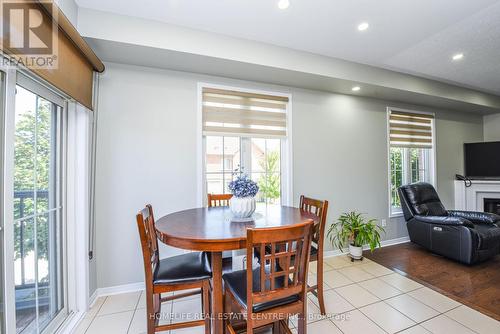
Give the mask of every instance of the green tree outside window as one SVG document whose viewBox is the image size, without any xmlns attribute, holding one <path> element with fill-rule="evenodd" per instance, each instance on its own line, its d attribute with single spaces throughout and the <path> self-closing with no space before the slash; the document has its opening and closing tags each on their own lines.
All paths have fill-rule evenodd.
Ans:
<svg viewBox="0 0 500 334">
<path fill-rule="evenodd" d="M 279 199 L 281 195 L 280 176 L 279 165 L 280 167 L 280 155 L 278 151 L 271 151 L 267 153 L 266 158 L 260 162 L 260 167 L 267 172 L 261 175 L 258 181 L 258 185 L 260 190 L 261 195 L 264 199 L 272 201 L 273 200 Z"/>
</svg>

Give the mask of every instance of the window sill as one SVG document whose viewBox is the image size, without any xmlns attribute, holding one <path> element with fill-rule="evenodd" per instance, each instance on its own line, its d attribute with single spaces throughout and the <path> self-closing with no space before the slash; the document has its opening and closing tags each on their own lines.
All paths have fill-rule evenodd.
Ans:
<svg viewBox="0 0 500 334">
<path fill-rule="evenodd" d="M 398 212 L 400 213 L 390 213 L 389 217 L 390 219 L 395 218 L 400 218 L 404 216 L 403 212 Z"/>
</svg>

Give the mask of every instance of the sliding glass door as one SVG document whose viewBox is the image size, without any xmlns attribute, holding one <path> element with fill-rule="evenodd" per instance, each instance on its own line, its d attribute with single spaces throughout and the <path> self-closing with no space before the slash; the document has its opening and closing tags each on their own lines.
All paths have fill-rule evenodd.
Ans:
<svg viewBox="0 0 500 334">
<path fill-rule="evenodd" d="M 48 96 L 39 93 L 31 87 L 17 85 L 15 100 L 14 169 L 14 196 L 13 206 L 15 307 L 16 333 L 39 333 L 54 325 L 54 321 L 65 311 L 65 287 L 64 243 L 62 187 L 63 174 L 62 170 L 63 107 Z"/>
<path fill-rule="evenodd" d="M 4 282 L 4 252 L 5 248 L 4 235 L 4 219 L 0 215 L 0 334 L 5 334 L 5 315 L 4 311 L 5 307 Z M 4 109 L 5 101 L 5 73 L 0 70 L 0 165 L 3 166 L 3 146 L 4 148 L 3 141 L 4 117 L 5 107 Z M 3 172 L 0 176 L 0 212 L 3 212 L 3 191 L 2 191 L 4 183 L 3 180 Z"/>
</svg>

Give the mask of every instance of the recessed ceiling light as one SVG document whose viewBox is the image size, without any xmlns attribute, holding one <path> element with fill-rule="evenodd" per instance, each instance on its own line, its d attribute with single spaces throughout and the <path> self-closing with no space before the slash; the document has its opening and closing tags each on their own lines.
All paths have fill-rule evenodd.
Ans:
<svg viewBox="0 0 500 334">
<path fill-rule="evenodd" d="M 455 61 L 456 61 L 460 60 L 464 58 L 464 54 L 463 53 L 459 53 L 454 55 L 453 55 L 452 59 Z"/>
<path fill-rule="evenodd" d="M 353 91 L 355 92 L 360 91 L 361 87 L 357 86 L 356 86 L 352 88 L 352 92 Z"/>
<path fill-rule="evenodd" d="M 283 9 L 283 10 L 288 8 L 290 4 L 289 0 L 279 0 L 278 5 L 279 9 Z"/>
<path fill-rule="evenodd" d="M 358 25 L 358 30 L 360 31 L 364 31 L 368 29 L 369 27 L 369 23 L 365 22 L 362 23 Z"/>
</svg>

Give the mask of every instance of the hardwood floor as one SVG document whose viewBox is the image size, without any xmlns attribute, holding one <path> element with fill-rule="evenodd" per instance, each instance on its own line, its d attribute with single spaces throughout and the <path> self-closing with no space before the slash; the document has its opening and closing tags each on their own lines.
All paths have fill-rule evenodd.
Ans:
<svg viewBox="0 0 500 334">
<path fill-rule="evenodd" d="M 445 295 L 500 321 L 500 255 L 486 262 L 472 266 L 464 265 L 431 253 L 418 245 L 411 243 L 406 243 L 377 249 L 372 255 L 369 251 L 364 251 L 364 256 L 382 265 L 399 272 Z"/>
</svg>

